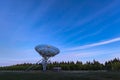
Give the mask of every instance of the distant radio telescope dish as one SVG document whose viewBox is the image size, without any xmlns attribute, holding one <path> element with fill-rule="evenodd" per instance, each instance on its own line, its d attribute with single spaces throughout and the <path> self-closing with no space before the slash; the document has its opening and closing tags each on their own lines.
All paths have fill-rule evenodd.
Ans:
<svg viewBox="0 0 120 80">
<path fill-rule="evenodd" d="M 43 57 L 42 61 L 43 71 L 47 70 L 46 69 L 46 65 L 47 67 L 48 60 L 50 57 L 54 57 L 56 55 L 60 53 L 60 50 L 57 48 L 53 46 L 49 45 L 37 45 L 35 48 L 36 51 Z"/>
<path fill-rule="evenodd" d="M 52 57 L 58 54 L 60 51 L 59 49 L 53 46 L 49 45 L 39 45 L 35 47 L 35 50 L 43 57 Z"/>
</svg>

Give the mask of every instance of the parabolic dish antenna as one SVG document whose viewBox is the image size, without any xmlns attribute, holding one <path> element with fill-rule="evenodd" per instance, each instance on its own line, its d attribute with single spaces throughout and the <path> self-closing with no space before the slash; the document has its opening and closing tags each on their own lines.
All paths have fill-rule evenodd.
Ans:
<svg viewBox="0 0 120 80">
<path fill-rule="evenodd" d="M 47 63 L 48 63 L 48 59 L 51 57 L 53 57 L 59 53 L 60 53 L 60 50 L 57 48 L 53 46 L 49 45 L 37 45 L 35 48 L 36 51 L 43 57 L 42 62 L 41 62 L 43 67 L 43 71 L 47 70 L 46 69 Z"/>
<path fill-rule="evenodd" d="M 49 45 L 39 45 L 35 47 L 35 49 L 43 58 L 47 58 L 52 57 L 58 54 L 60 51 L 59 49 L 53 46 Z"/>
<path fill-rule="evenodd" d="M 36 64 L 41 63 L 43 67 L 43 71 L 46 71 L 46 67 L 49 61 L 47 60 L 51 57 L 55 57 L 54 56 L 60 53 L 60 50 L 57 48 L 53 46 L 49 45 L 37 45 L 35 48 L 35 49 L 42 57 L 43 58 L 36 63 Z M 31 66 L 30 67 L 26 69 L 26 71 L 30 70 L 32 68 L 34 68 L 32 67 L 36 65 L 33 65 Z"/>
</svg>

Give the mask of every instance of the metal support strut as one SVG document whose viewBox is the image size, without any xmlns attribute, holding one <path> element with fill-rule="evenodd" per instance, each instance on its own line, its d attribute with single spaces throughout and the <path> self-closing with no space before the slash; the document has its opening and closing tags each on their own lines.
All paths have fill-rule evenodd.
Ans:
<svg viewBox="0 0 120 80">
<path fill-rule="evenodd" d="M 46 71 L 47 64 L 51 61 L 48 61 L 49 57 L 43 57 L 42 59 L 37 62 L 36 63 L 36 64 L 34 64 L 27 68 L 25 71 L 33 70 L 33 67 L 37 64 L 40 63 L 42 64 L 43 70 L 44 71 Z"/>
</svg>

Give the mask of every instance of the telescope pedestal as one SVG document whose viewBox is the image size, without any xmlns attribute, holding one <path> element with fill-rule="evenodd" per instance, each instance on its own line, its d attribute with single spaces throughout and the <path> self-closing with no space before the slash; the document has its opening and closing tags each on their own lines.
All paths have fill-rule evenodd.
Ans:
<svg viewBox="0 0 120 80">
<path fill-rule="evenodd" d="M 48 59 L 50 58 L 45 57 L 41 60 L 43 61 L 41 62 L 43 67 L 43 71 L 46 71 L 46 67 L 48 63 Z"/>
</svg>

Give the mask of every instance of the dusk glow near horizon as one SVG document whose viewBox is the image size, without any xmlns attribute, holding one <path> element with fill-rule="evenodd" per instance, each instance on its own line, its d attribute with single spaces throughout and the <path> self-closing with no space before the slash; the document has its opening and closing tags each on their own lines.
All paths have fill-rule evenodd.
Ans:
<svg viewBox="0 0 120 80">
<path fill-rule="evenodd" d="M 100 63 L 104 63 L 104 61 L 110 60 L 115 58 L 120 58 L 120 0 L 1 0 L 0 3 L 0 66 L 3 66 L 24 63 L 34 63 L 42 58 L 41 57 L 34 49 L 36 45 L 41 44 L 49 44 L 55 46 L 60 49 L 60 54 L 56 55 L 55 57 L 51 58 L 51 61 L 81 61 L 83 62 L 96 60 L 102 62 Z"/>
</svg>

